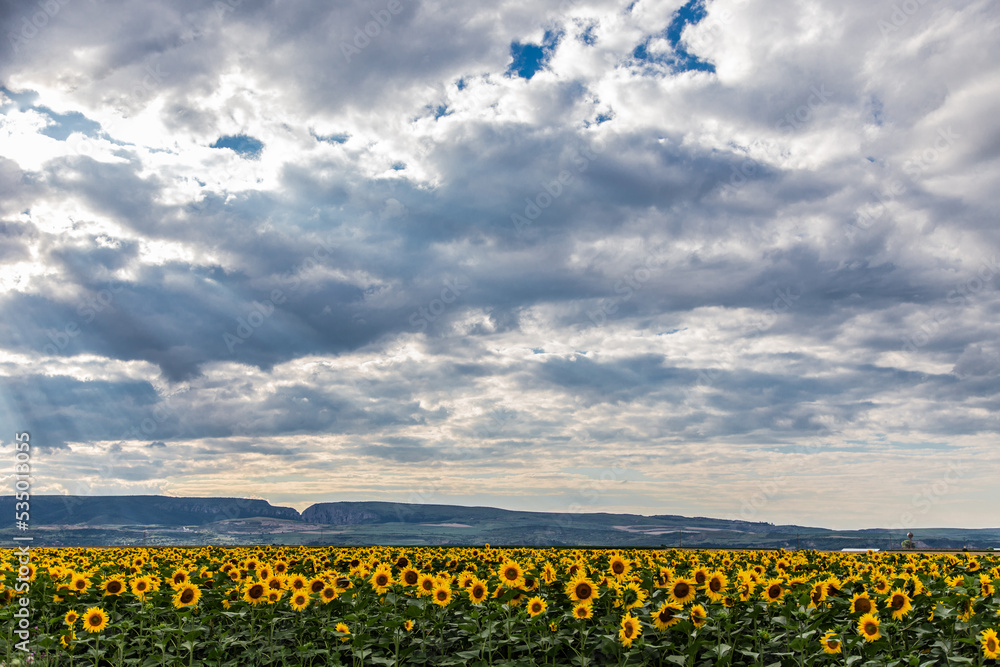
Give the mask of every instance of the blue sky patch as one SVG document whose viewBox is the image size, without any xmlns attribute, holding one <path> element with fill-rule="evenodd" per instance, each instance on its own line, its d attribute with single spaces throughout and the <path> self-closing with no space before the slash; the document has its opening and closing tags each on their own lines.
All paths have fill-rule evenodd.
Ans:
<svg viewBox="0 0 1000 667">
<path fill-rule="evenodd" d="M 228 135 L 219 138 L 217 141 L 210 145 L 211 148 L 228 148 L 234 151 L 243 157 L 249 159 L 258 159 L 261 155 L 264 144 L 259 140 L 247 135 Z"/>
<path fill-rule="evenodd" d="M 510 48 L 512 61 L 506 73 L 509 77 L 514 74 L 522 78 L 531 79 L 537 71 L 543 68 L 548 58 L 557 45 L 562 34 L 551 31 L 546 31 L 541 45 L 528 43 L 512 42 Z"/>
<path fill-rule="evenodd" d="M 100 124 L 85 117 L 81 112 L 69 112 L 65 114 L 59 114 L 45 107 L 34 107 L 39 111 L 47 114 L 56 123 L 43 129 L 39 133 L 64 142 L 74 131 L 89 136 L 94 136 L 102 129 Z"/>
<path fill-rule="evenodd" d="M 13 102 L 21 112 L 32 110 L 48 116 L 54 123 L 42 129 L 38 133 L 60 141 L 65 141 L 72 133 L 77 132 L 89 136 L 95 136 L 101 131 L 101 124 L 91 120 L 79 112 L 71 111 L 64 114 L 57 113 L 48 107 L 34 104 L 38 98 L 38 92 L 28 90 L 22 93 L 15 93 L 0 85 L 0 91 Z"/>
<path fill-rule="evenodd" d="M 344 144 L 350 137 L 350 135 L 346 133 L 339 133 L 327 135 L 319 135 L 312 131 L 311 134 L 317 141 L 335 144 Z"/>
<path fill-rule="evenodd" d="M 695 71 L 716 72 L 714 64 L 701 60 L 696 56 L 686 51 L 680 43 L 682 32 L 687 25 L 694 25 L 701 21 L 706 15 L 704 0 L 691 0 L 679 9 L 668 26 L 660 35 L 667 39 L 673 50 L 673 54 L 653 55 L 649 54 L 648 49 L 649 42 L 655 35 L 648 37 L 636 47 L 633 53 L 633 58 L 638 61 L 650 64 L 660 64 L 669 66 L 673 74 L 677 74 L 687 71 Z"/>
</svg>

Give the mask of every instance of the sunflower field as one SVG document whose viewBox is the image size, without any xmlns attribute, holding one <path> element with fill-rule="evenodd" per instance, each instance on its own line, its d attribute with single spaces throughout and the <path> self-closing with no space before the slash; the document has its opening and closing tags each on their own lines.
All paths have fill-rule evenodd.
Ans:
<svg viewBox="0 0 1000 667">
<path fill-rule="evenodd" d="M 764 551 L 600 550 L 492 547 L 481 548 L 393 547 L 349 548 L 330 547 L 33 549 L 26 571 L 13 550 L 0 550 L 0 662 L 5 667 L 20 665 L 297 665 L 798 665 L 985 665 L 998 659 L 1000 558 L 991 554 L 843 553 Z"/>
</svg>

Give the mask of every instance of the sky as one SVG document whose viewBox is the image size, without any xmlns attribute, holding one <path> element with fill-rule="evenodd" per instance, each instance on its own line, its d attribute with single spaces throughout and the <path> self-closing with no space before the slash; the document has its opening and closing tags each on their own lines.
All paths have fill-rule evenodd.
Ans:
<svg viewBox="0 0 1000 667">
<path fill-rule="evenodd" d="M 362 500 L 481 505 L 525 510 L 675 514 L 842 528 L 997 527 L 1000 408 L 999 183 L 1000 6 L 989 0 L 769 0 L 599 0 L 460 2 L 429 0 L 284 1 L 280 0 L 45 0 L 0 3 L 0 448 L 0 484 L 12 488 L 15 433 L 30 432 L 34 493 L 253 497 L 301 510 L 317 501 Z"/>
</svg>

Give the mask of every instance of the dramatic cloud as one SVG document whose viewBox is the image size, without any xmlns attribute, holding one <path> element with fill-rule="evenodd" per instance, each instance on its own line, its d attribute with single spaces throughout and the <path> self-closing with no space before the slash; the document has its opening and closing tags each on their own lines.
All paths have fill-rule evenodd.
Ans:
<svg viewBox="0 0 1000 667">
<path fill-rule="evenodd" d="M 482 7 L 429 0 L 150 2 L 146 0 L 57 0 L 0 5 L 0 406 L 7 452 L 17 431 L 29 431 L 37 446 L 35 492 L 248 495 L 302 508 L 317 501 L 368 499 L 490 505 L 519 509 L 692 514 L 840 527 L 995 526 L 1000 350 L 998 333 L 1000 126 L 993 113 L 1000 83 L 999 9 L 989 0 L 899 3 L 720 0 L 570 0 L 546 7 L 517 0 Z"/>
</svg>

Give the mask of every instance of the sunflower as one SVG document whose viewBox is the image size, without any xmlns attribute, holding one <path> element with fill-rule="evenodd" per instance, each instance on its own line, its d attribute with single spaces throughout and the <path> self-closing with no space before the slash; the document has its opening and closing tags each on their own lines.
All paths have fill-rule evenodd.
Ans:
<svg viewBox="0 0 1000 667">
<path fill-rule="evenodd" d="M 700 604 L 694 604 L 690 610 L 690 619 L 696 628 L 702 627 L 707 622 L 707 613 L 704 607 Z"/>
<path fill-rule="evenodd" d="M 573 607 L 573 614 L 575 618 L 583 620 L 588 619 L 592 617 L 592 609 L 590 604 L 586 603 L 579 603 Z"/>
<path fill-rule="evenodd" d="M 65 614 L 64 618 L 64 622 L 68 627 L 72 628 L 75 624 L 75 622 L 79 619 L 79 615 L 76 611 L 70 610 Z"/>
<path fill-rule="evenodd" d="M 728 585 L 728 580 L 726 576 L 719 572 L 712 572 L 709 576 L 704 586 L 705 593 L 712 601 L 717 602 L 721 600 L 725 595 L 725 591 Z"/>
<path fill-rule="evenodd" d="M 866 642 L 873 642 L 881 638 L 879 627 L 880 622 L 876 615 L 870 613 L 866 613 L 858 620 L 858 634 L 864 638 Z"/>
<path fill-rule="evenodd" d="M 628 575 L 630 568 L 628 563 L 619 555 L 613 555 L 609 562 L 609 572 L 616 577 L 623 577 Z"/>
<path fill-rule="evenodd" d="M 623 586 L 618 586 L 618 597 L 615 601 L 615 607 L 624 607 L 625 612 L 634 608 L 643 606 L 647 598 L 647 593 L 635 582 L 631 582 Z"/>
<path fill-rule="evenodd" d="M 995 594 L 995 589 L 989 576 L 985 574 L 981 574 L 979 578 L 980 582 L 981 596 L 985 598 L 991 597 Z"/>
<path fill-rule="evenodd" d="M 83 617 L 83 626 L 86 631 L 93 634 L 103 631 L 107 627 L 108 621 L 108 615 L 101 608 L 95 607 L 87 609 Z"/>
<path fill-rule="evenodd" d="M 959 609 L 961 609 L 961 613 L 957 617 L 959 621 L 967 622 L 976 614 L 975 610 L 973 606 L 973 601 L 970 599 L 964 599 L 959 604 Z"/>
<path fill-rule="evenodd" d="M 872 612 L 875 608 L 874 602 L 869 598 L 867 592 L 855 593 L 850 602 L 851 613 L 862 615 Z"/>
<path fill-rule="evenodd" d="M 177 570 L 172 574 L 170 586 L 176 589 L 189 582 L 189 573 L 184 570 Z"/>
<path fill-rule="evenodd" d="M 910 612 L 912 608 L 910 597 L 904 592 L 898 589 L 894 589 L 891 593 L 888 600 L 888 605 L 892 610 L 892 618 L 896 620 L 900 620 Z"/>
<path fill-rule="evenodd" d="M 498 575 L 501 582 L 508 588 L 520 588 L 524 585 L 523 571 L 519 564 L 512 560 L 507 560 L 501 566 L 498 571 Z"/>
<path fill-rule="evenodd" d="M 654 626 L 659 630 L 665 630 L 680 622 L 680 618 L 677 614 L 682 611 L 682 606 L 668 602 L 664 602 L 653 616 L 654 622 Z"/>
<path fill-rule="evenodd" d="M 88 589 L 89 585 L 87 578 L 80 574 L 73 574 L 71 579 L 70 588 L 73 591 L 77 593 L 83 593 Z"/>
<path fill-rule="evenodd" d="M 433 597 L 434 603 L 445 608 L 451 601 L 452 597 L 452 592 L 450 586 L 442 585 L 440 584 L 433 589 Z"/>
<path fill-rule="evenodd" d="M 199 588 L 191 584 L 187 584 L 177 589 L 172 600 L 173 606 L 178 609 L 185 606 L 192 606 L 197 604 L 201 596 L 201 592 Z"/>
<path fill-rule="evenodd" d="M 842 592 L 843 584 L 839 578 L 831 576 L 826 581 L 826 597 L 836 597 Z"/>
<path fill-rule="evenodd" d="M 349 636 L 351 633 L 349 627 L 345 623 L 341 622 L 336 625 L 335 630 L 346 635 L 341 637 L 341 642 L 348 642 L 350 638 Z"/>
<path fill-rule="evenodd" d="M 546 561 L 541 572 L 543 581 L 548 585 L 552 584 L 557 578 L 557 574 L 555 570 L 551 564 Z"/>
<path fill-rule="evenodd" d="M 126 584 L 119 576 L 113 576 L 113 577 L 106 579 L 102 587 L 102 596 L 119 596 L 126 588 Z"/>
<path fill-rule="evenodd" d="M 413 630 L 414 624 L 414 623 L 412 619 L 407 619 L 404 624 L 403 626 L 404 630 L 408 632 Z"/>
<path fill-rule="evenodd" d="M 891 587 L 889 582 L 887 578 L 883 575 L 879 575 L 874 579 L 874 583 L 872 585 L 876 592 L 883 595 L 888 593 Z"/>
<path fill-rule="evenodd" d="M 528 613 L 532 618 L 546 611 L 547 607 L 546 601 L 542 598 L 538 596 L 533 596 L 527 603 L 527 609 Z"/>
<path fill-rule="evenodd" d="M 320 591 L 319 595 L 321 600 L 324 605 L 336 599 L 339 595 L 335 587 L 330 586 L 326 586 Z"/>
<path fill-rule="evenodd" d="M 326 587 L 326 583 L 324 579 L 320 577 L 315 578 L 311 579 L 307 588 L 308 592 L 312 595 L 318 594 Z"/>
<path fill-rule="evenodd" d="M 993 629 L 987 629 L 982 632 L 982 636 L 981 643 L 984 657 L 988 659 L 994 660 L 1000 657 L 1000 644 L 998 638 L 997 631 Z"/>
<path fill-rule="evenodd" d="M 594 583 L 587 578 L 585 574 L 581 571 L 566 585 L 566 594 L 570 597 L 572 601 L 583 604 L 591 604 L 596 599 L 598 591 Z"/>
<path fill-rule="evenodd" d="M 266 601 L 268 591 L 265 585 L 261 582 L 247 581 L 243 595 L 243 599 L 248 603 L 256 605 Z"/>
<path fill-rule="evenodd" d="M 286 585 L 285 579 L 280 575 L 274 575 L 265 579 L 261 579 L 265 584 L 269 592 L 270 591 L 275 590 L 280 591 L 285 589 Z"/>
<path fill-rule="evenodd" d="M 709 575 L 708 571 L 704 568 L 699 567 L 693 572 L 692 577 L 696 585 L 701 586 L 705 584 L 708 579 Z"/>
<path fill-rule="evenodd" d="M 420 577 L 419 585 L 420 595 L 430 595 L 433 591 L 436 585 L 434 577 L 428 574 L 425 574 Z"/>
<path fill-rule="evenodd" d="M 641 634 L 641 626 L 637 618 L 630 615 L 626 615 L 622 619 L 618 636 L 620 641 L 626 648 L 631 646 L 633 640 Z"/>
<path fill-rule="evenodd" d="M 301 611 L 309 605 L 310 601 L 309 595 L 303 591 L 298 591 L 293 593 L 289 600 L 289 605 L 296 611 Z"/>
<path fill-rule="evenodd" d="M 683 578 L 676 578 L 671 584 L 669 590 L 669 596 L 675 603 L 683 605 L 691 601 L 695 598 L 695 586 L 693 581 Z"/>
<path fill-rule="evenodd" d="M 812 587 L 810 593 L 810 607 L 818 607 L 827 597 L 827 582 L 816 582 Z"/>
<path fill-rule="evenodd" d="M 778 602 L 784 595 L 786 591 L 783 587 L 780 579 L 769 579 L 764 585 L 762 592 L 762 596 L 770 603 Z"/>
<path fill-rule="evenodd" d="M 379 567 L 373 573 L 370 580 L 371 586 L 380 594 L 386 593 L 394 582 L 390 571 L 387 567 Z"/>
<path fill-rule="evenodd" d="M 824 653 L 829 654 L 840 654 L 842 649 L 840 640 L 835 638 L 835 630 L 829 630 L 820 638 L 820 642 L 823 648 Z"/>
<path fill-rule="evenodd" d="M 232 604 L 240 599 L 240 593 L 238 588 L 231 588 L 226 591 L 222 600 L 222 606 L 227 610 L 231 608 Z"/>
<path fill-rule="evenodd" d="M 474 580 L 467 590 L 470 601 L 475 604 L 481 604 L 487 596 L 489 592 L 487 586 L 484 582 L 478 580 Z"/>
<path fill-rule="evenodd" d="M 407 586 L 415 586 L 419 583 L 421 575 L 416 569 L 410 567 L 405 569 L 404 569 L 400 577 L 400 581 Z"/>
</svg>

